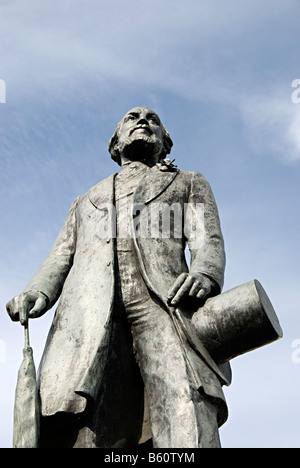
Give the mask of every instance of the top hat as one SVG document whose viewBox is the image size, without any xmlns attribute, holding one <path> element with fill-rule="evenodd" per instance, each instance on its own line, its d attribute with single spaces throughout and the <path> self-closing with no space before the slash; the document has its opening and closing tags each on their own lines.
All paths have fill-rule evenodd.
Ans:
<svg viewBox="0 0 300 468">
<path fill-rule="evenodd" d="M 283 333 L 280 324 L 270 300 L 267 294 L 258 280 L 252 280 L 209 299 L 205 302 L 204 306 L 199 309 L 192 315 L 190 324 L 194 332 L 210 354 L 216 363 L 221 364 L 226 362 L 240 355 L 273 342 L 282 337 Z"/>
</svg>

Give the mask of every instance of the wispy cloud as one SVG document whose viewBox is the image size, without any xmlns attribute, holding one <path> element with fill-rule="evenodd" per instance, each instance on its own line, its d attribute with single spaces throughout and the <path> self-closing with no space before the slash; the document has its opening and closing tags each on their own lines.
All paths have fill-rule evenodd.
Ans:
<svg viewBox="0 0 300 468">
<path fill-rule="evenodd" d="M 300 159 L 300 105 L 294 104 L 291 100 L 291 93 L 289 83 L 286 83 L 286 88 L 285 93 L 274 92 L 274 94 L 269 95 L 263 94 L 244 97 L 240 106 L 240 111 L 245 124 L 245 128 L 248 135 L 248 140 L 253 150 L 259 153 L 267 153 L 275 155 L 285 162 L 293 162 Z"/>
</svg>

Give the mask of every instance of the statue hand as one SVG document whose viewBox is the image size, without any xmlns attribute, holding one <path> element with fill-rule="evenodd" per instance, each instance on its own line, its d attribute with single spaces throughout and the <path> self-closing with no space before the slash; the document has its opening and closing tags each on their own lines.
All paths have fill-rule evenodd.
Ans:
<svg viewBox="0 0 300 468">
<path fill-rule="evenodd" d="M 19 321 L 24 326 L 29 318 L 35 318 L 41 316 L 47 304 L 47 300 L 46 296 L 42 293 L 38 291 L 29 291 L 16 296 L 7 303 L 6 308 L 8 313 L 10 317 L 13 321 Z"/>
<path fill-rule="evenodd" d="M 171 306 L 175 306 L 179 304 L 182 300 L 188 297 L 196 300 L 203 301 L 209 294 L 211 292 L 212 286 L 210 279 L 204 275 L 200 273 L 182 273 L 177 279 L 169 291 L 168 296 L 168 302 Z"/>
</svg>

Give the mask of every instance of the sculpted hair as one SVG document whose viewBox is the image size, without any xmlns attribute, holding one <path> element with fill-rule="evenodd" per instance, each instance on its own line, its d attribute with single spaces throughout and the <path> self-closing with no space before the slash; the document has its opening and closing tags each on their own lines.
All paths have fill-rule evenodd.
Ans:
<svg viewBox="0 0 300 468">
<path fill-rule="evenodd" d="M 119 122 L 116 127 L 115 131 L 109 142 L 109 153 L 111 154 L 111 158 L 119 165 L 121 165 L 121 159 L 120 154 L 117 148 L 119 131 L 121 126 L 121 122 Z M 159 159 L 163 159 L 169 154 L 170 154 L 172 146 L 173 146 L 173 142 L 168 132 L 164 126 L 162 124 L 162 126 L 164 130 L 164 134 L 163 149 L 161 154 L 160 155 Z"/>
</svg>

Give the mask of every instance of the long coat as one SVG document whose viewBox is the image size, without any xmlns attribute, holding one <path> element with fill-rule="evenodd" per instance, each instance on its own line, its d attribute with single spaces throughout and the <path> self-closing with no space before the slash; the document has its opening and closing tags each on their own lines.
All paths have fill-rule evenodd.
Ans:
<svg viewBox="0 0 300 468">
<path fill-rule="evenodd" d="M 46 344 L 39 371 L 39 382 L 43 416 L 52 415 L 61 411 L 80 413 L 85 409 L 87 398 L 96 399 L 109 350 L 109 342 L 114 300 L 115 270 L 115 243 L 113 222 L 114 174 L 75 199 L 69 211 L 66 220 L 47 258 L 24 290 L 41 290 L 49 299 L 48 310 L 60 299 Z M 139 223 L 134 218 L 135 246 L 140 268 L 146 284 L 156 296 L 164 308 L 169 311 L 166 294 L 168 290 L 180 274 L 189 270 L 185 258 L 185 241 L 189 243 L 191 254 L 190 271 L 203 273 L 213 279 L 219 293 L 222 288 L 225 262 L 224 247 L 216 204 L 209 184 L 200 173 L 177 170 L 162 171 L 155 165 L 146 174 L 135 191 L 133 201 L 142 209 L 161 202 L 163 206 L 174 204 L 182 208 L 182 226 L 192 226 L 197 222 L 202 234 L 200 243 L 190 237 L 191 228 L 185 229 L 184 238 L 170 232 L 169 236 L 152 237 L 139 235 Z M 226 377 L 199 343 L 198 353 L 222 383 L 229 384 Z M 214 389 L 209 393 L 214 394 Z"/>
</svg>

